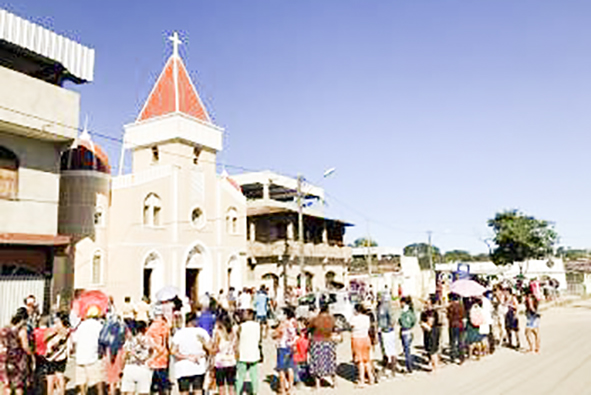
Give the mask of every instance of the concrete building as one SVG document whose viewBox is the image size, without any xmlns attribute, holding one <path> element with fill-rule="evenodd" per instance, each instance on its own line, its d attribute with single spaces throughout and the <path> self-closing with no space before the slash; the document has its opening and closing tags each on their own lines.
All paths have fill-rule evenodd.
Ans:
<svg viewBox="0 0 591 395">
<path fill-rule="evenodd" d="M 80 99 L 79 94 L 62 86 L 65 82 L 82 83 L 93 80 L 94 51 L 4 10 L 0 9 L 0 237 L 0 298 L 2 302 L 1 324 L 5 323 L 8 317 L 21 302 L 24 295 L 34 293 L 46 310 L 58 295 L 71 289 L 72 271 L 67 259 L 69 238 L 58 233 L 58 217 L 61 152 L 69 146 L 78 134 Z"/>
<path fill-rule="evenodd" d="M 298 180 L 269 171 L 246 173 L 234 176 L 234 180 L 240 185 L 247 200 L 248 229 L 246 283 L 252 287 L 266 281 L 274 296 L 282 300 L 286 286 L 299 288 L 301 279 L 299 262 L 298 219 L 298 207 L 297 203 L 298 189 Z M 308 291 L 345 285 L 347 281 L 347 267 L 351 258 L 351 248 L 344 245 L 344 236 L 346 228 L 349 224 L 341 220 L 325 218 L 322 211 L 309 206 L 313 201 L 317 205 L 324 200 L 324 190 L 304 182 L 302 188 L 304 235 L 304 260 L 305 286 Z"/>
<path fill-rule="evenodd" d="M 193 301 L 206 292 L 215 293 L 230 286 L 241 287 L 246 259 L 246 200 L 239 188 L 227 175 L 216 173 L 216 155 L 222 148 L 223 129 L 214 124 L 201 100 L 178 51 L 178 37 L 175 33 L 173 50 L 136 120 L 125 126 L 124 151 L 131 151 L 132 164 L 130 173 L 113 176 L 108 194 L 106 194 L 106 172 L 93 172 L 94 181 L 87 180 L 94 188 L 97 199 L 87 204 L 86 213 L 77 220 L 87 225 L 93 219 L 96 237 L 85 238 L 78 246 L 80 253 L 76 255 L 76 287 L 102 289 L 114 297 L 116 303 L 121 303 L 126 295 L 136 301 L 143 295 L 153 297 L 163 286 L 173 286 Z"/>
<path fill-rule="evenodd" d="M 399 292 L 405 296 L 422 297 L 434 290 L 434 278 L 431 271 L 424 271 L 420 269 L 417 257 L 404 255 L 402 248 L 382 246 L 374 247 L 357 247 L 352 249 L 352 261 L 349 272 L 349 280 L 367 287 L 371 286 L 373 290 L 379 292 L 387 288 L 395 293 Z"/>
</svg>

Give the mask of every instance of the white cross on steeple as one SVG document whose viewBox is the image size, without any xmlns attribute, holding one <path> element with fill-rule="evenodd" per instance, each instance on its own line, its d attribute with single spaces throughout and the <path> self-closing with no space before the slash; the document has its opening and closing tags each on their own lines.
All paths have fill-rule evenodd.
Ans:
<svg viewBox="0 0 591 395">
<path fill-rule="evenodd" d="M 173 42 L 173 56 L 179 57 L 178 56 L 178 48 L 182 43 L 182 42 L 179 37 L 177 32 L 175 31 L 169 38 L 169 40 Z"/>
</svg>

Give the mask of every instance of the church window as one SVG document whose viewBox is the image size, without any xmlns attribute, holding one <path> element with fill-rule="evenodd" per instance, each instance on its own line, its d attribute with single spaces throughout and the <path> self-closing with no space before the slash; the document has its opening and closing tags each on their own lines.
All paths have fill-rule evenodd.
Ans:
<svg viewBox="0 0 591 395">
<path fill-rule="evenodd" d="M 92 261 L 92 267 L 91 280 L 92 284 L 100 284 L 102 280 L 102 254 L 100 250 L 98 250 L 93 254 Z"/>
<path fill-rule="evenodd" d="M 144 202 L 143 213 L 143 221 L 144 225 L 149 226 L 161 226 L 161 202 L 159 197 L 155 194 L 151 192 L 146 198 Z"/>
<path fill-rule="evenodd" d="M 195 207 L 191 212 L 191 216 L 190 220 L 192 226 L 198 229 L 200 229 L 204 227 L 206 223 L 206 219 L 205 214 L 201 208 L 197 207 Z"/>
<path fill-rule="evenodd" d="M 232 207 L 227 210 L 226 219 L 226 230 L 228 234 L 232 234 L 233 235 L 238 234 L 238 213 L 236 209 L 237 208 Z"/>
<path fill-rule="evenodd" d="M 152 149 L 152 162 L 155 163 L 159 161 L 159 151 L 158 146 L 153 146 Z"/>
<path fill-rule="evenodd" d="M 94 218 L 94 225 L 97 226 L 104 226 L 104 212 L 102 207 L 101 206 L 97 206 L 95 209 Z"/>
<path fill-rule="evenodd" d="M 17 198 L 18 188 L 18 174 L 19 162 L 17 156 L 7 148 L 0 146 L 0 198 L 9 199 Z"/>
</svg>

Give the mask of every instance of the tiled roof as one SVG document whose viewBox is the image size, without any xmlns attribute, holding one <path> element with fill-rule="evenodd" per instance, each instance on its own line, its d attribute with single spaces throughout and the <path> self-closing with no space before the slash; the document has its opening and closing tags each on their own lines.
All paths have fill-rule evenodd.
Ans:
<svg viewBox="0 0 591 395">
<path fill-rule="evenodd" d="M 186 114 L 205 122 L 210 123 L 212 122 L 192 82 L 181 58 L 177 55 L 173 54 L 168 60 L 141 111 L 137 119 L 137 122 L 172 113 L 179 112 Z"/>
</svg>

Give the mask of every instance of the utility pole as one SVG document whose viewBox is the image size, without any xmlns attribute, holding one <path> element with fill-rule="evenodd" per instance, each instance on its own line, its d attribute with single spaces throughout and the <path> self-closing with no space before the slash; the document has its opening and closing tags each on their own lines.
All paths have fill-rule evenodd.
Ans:
<svg viewBox="0 0 591 395">
<path fill-rule="evenodd" d="M 297 180 L 297 195 L 298 217 L 298 231 L 299 253 L 300 279 L 300 287 L 303 295 L 305 294 L 306 286 L 306 282 L 304 264 L 305 264 L 304 257 L 304 231 L 303 208 L 302 185 L 303 179 L 302 175 L 298 173 Z"/>
</svg>

